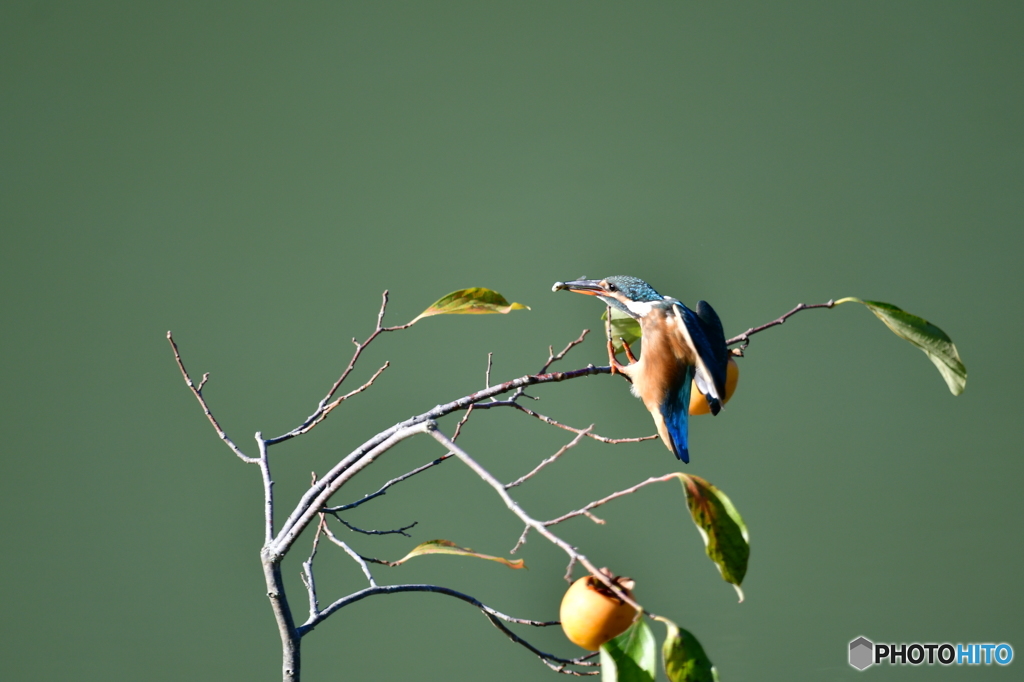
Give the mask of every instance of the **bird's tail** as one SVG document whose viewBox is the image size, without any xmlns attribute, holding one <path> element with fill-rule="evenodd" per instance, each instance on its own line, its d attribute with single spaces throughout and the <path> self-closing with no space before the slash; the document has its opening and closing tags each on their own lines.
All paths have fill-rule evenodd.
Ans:
<svg viewBox="0 0 1024 682">
<path fill-rule="evenodd" d="M 679 390 L 668 396 L 666 401 L 660 408 L 671 443 L 666 443 L 677 457 L 685 463 L 689 463 L 688 442 L 688 422 L 691 384 L 694 369 L 690 367 L 687 371 Z"/>
</svg>

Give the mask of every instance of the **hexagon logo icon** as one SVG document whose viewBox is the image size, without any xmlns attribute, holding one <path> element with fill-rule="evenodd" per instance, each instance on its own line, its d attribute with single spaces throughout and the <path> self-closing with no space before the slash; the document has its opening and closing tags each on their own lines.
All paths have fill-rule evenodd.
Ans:
<svg viewBox="0 0 1024 682">
<path fill-rule="evenodd" d="M 862 671 L 873 664 L 873 643 L 865 637 L 861 636 L 849 643 L 849 664 L 853 667 Z"/>
</svg>

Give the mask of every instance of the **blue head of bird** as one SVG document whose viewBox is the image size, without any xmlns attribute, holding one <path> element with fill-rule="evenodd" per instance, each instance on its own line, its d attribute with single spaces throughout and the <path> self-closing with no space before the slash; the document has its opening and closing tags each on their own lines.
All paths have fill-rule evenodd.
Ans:
<svg viewBox="0 0 1024 682">
<path fill-rule="evenodd" d="M 650 312 L 653 303 L 663 301 L 664 297 L 657 292 L 646 282 L 636 277 L 617 275 L 598 280 L 579 279 L 567 282 L 556 282 L 552 289 L 553 291 L 564 290 L 595 296 L 607 304 L 638 320 Z"/>
</svg>

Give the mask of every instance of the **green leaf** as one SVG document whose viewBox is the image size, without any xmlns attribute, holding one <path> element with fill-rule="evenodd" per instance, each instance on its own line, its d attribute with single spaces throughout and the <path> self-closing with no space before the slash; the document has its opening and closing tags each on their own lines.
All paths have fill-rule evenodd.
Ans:
<svg viewBox="0 0 1024 682">
<path fill-rule="evenodd" d="M 748 531 L 740 515 L 726 495 L 704 479 L 693 475 L 677 473 L 677 477 L 681 480 L 691 515 L 704 541 L 707 554 L 718 568 L 723 578 L 734 586 L 742 603 L 744 596 L 740 586 L 746 573 L 750 550 Z"/>
<path fill-rule="evenodd" d="M 662 661 L 669 682 L 717 682 L 718 678 L 717 672 L 699 642 L 689 631 L 680 628 L 671 620 L 661 617 L 655 618 L 667 626 L 667 635 L 662 647 Z"/>
<path fill-rule="evenodd" d="M 656 671 L 656 641 L 641 612 L 631 627 L 617 637 L 602 645 L 600 651 L 600 659 L 602 667 L 602 682 L 654 682 Z"/>
<path fill-rule="evenodd" d="M 429 316 L 444 314 L 484 314 L 497 313 L 506 314 L 512 310 L 529 309 L 528 307 L 518 303 L 510 303 L 499 293 L 486 288 L 475 287 L 455 291 L 443 297 L 434 303 L 413 320 L 410 324 Z"/>
<path fill-rule="evenodd" d="M 463 548 L 450 541 L 442 539 L 436 539 L 419 544 L 403 558 L 390 564 L 395 567 L 417 556 L 433 554 L 442 554 L 473 557 L 498 562 L 504 564 L 510 568 L 517 569 L 526 568 L 524 559 L 510 560 L 501 557 L 497 557 L 474 552 L 467 548 Z"/>
<path fill-rule="evenodd" d="M 611 308 L 611 333 L 614 351 L 617 354 L 624 352 L 623 342 L 631 345 L 641 338 L 642 334 L 639 322 L 625 313 L 615 308 Z M 602 321 L 607 321 L 608 317 L 608 309 L 601 316 Z"/>
<path fill-rule="evenodd" d="M 938 369 L 953 395 L 960 395 L 966 386 L 967 371 L 952 340 L 939 328 L 925 320 L 888 303 L 862 300 L 854 297 L 848 297 L 836 301 L 836 305 L 848 302 L 857 302 L 863 304 L 881 320 L 894 333 L 922 350 Z"/>
</svg>

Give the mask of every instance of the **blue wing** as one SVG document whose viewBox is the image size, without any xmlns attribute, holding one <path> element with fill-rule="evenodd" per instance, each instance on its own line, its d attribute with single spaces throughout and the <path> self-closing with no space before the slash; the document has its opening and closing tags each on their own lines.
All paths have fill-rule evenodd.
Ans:
<svg viewBox="0 0 1024 682">
<path fill-rule="evenodd" d="M 693 367 L 688 367 L 679 389 L 666 396 L 665 402 L 659 407 L 672 443 L 672 449 L 676 456 L 685 463 L 689 463 L 688 444 L 688 422 L 690 395 L 693 373 Z"/>
<path fill-rule="evenodd" d="M 703 325 L 709 348 L 702 352 L 705 356 L 704 363 L 711 375 L 710 379 L 716 388 L 718 394 L 724 398 L 730 352 L 727 345 L 722 324 L 716 312 L 707 302 L 701 300 L 696 303 L 696 313 Z M 720 404 L 716 410 L 712 404 L 713 413 L 717 414 L 721 406 Z M 698 387 L 702 382 L 698 380 Z M 706 395 L 708 391 L 703 391 Z"/>
<path fill-rule="evenodd" d="M 725 343 L 724 332 L 719 318 L 712 307 L 704 301 L 698 301 L 696 313 L 678 301 L 673 305 L 682 320 L 691 345 L 697 355 L 697 364 L 694 378 L 700 391 L 706 398 L 713 414 L 718 414 L 724 401 L 729 351 Z"/>
</svg>

